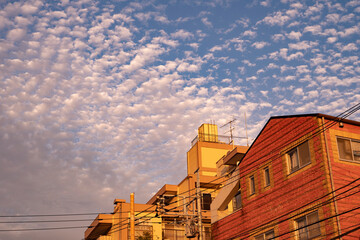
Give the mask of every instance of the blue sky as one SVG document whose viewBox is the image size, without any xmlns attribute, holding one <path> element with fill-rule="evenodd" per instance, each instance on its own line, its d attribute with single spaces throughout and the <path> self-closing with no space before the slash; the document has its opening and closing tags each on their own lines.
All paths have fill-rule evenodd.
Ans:
<svg viewBox="0 0 360 240">
<path fill-rule="evenodd" d="M 214 120 L 219 126 L 236 117 L 235 135 L 245 136 L 244 117 L 246 112 L 250 142 L 254 139 L 270 116 L 319 112 L 335 116 L 360 102 L 360 62 L 359 58 L 360 0 L 334 1 L 327 0 L 311 1 L 276 0 L 254 1 L 93 1 L 89 0 L 71 1 L 0 1 L 0 186 L 0 215 L 23 214 L 46 214 L 112 211 L 113 198 L 127 198 L 134 190 L 137 202 L 145 202 L 165 183 L 176 184 L 186 176 L 186 153 L 199 125 Z M 84 229 L 52 232 L 18 232 L 0 233 L 0 239 L 50 239 L 81 239 Z M 0 229 L 51 227 L 55 225 L 36 224 L 30 225 L 0 223 Z M 359 120 L 359 113 L 354 113 L 349 119 Z M 244 139 L 237 144 L 247 144 Z M 220 134 L 229 129 L 221 128 Z"/>
</svg>

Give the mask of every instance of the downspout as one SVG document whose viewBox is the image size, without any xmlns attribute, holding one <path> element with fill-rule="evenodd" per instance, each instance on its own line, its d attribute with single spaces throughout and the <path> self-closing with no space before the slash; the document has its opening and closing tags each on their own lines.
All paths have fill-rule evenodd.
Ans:
<svg viewBox="0 0 360 240">
<path fill-rule="evenodd" d="M 325 141 L 326 152 L 328 165 L 329 169 L 329 174 L 330 178 L 331 188 L 334 205 L 336 217 L 338 232 L 338 236 L 342 235 L 341 234 L 340 222 L 339 218 L 337 205 L 336 198 L 336 194 L 334 190 L 335 189 L 334 184 L 332 173 L 331 161 L 330 160 L 329 152 L 327 140 L 324 126 L 325 124 L 324 117 L 322 117 L 322 128 L 323 134 Z M 341 237 L 340 239 L 342 239 Z"/>
</svg>

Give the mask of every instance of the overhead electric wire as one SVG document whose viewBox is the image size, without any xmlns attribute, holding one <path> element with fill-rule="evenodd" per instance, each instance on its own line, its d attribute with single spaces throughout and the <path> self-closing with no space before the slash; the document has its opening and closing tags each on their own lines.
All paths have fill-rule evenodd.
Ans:
<svg viewBox="0 0 360 240">
<path fill-rule="evenodd" d="M 250 232 L 254 234 L 260 233 L 267 228 L 272 227 L 279 224 L 280 223 L 285 222 L 297 216 L 301 215 L 305 213 L 319 208 L 319 207 L 327 205 L 332 203 L 333 198 L 330 198 L 313 206 L 302 211 L 290 217 L 285 217 L 292 213 L 304 208 L 319 201 L 323 198 L 328 196 L 332 194 L 332 192 L 335 192 L 347 187 L 356 182 L 360 180 L 360 178 L 359 178 L 346 185 L 340 187 L 334 191 L 328 193 L 312 201 L 302 205 L 275 218 L 273 218 L 266 222 L 260 225 L 250 229 L 247 229 L 237 234 L 236 233 L 236 237 L 247 236 Z M 340 200 L 347 197 L 349 196 L 346 196 L 342 198 L 338 197 L 340 196 L 355 188 L 360 186 L 360 184 L 356 184 L 358 185 L 352 187 L 352 188 L 338 194 L 337 198 Z M 224 222 L 221 226 L 227 224 L 227 222 Z M 359 193 L 357 192 L 350 195 L 350 196 L 354 194 Z"/>
<path fill-rule="evenodd" d="M 91 228 L 93 227 L 85 226 L 76 226 L 74 227 L 55 227 L 43 228 L 39 228 L 23 229 L 0 229 L 0 232 L 11 232 L 30 231 L 34 231 L 51 230 L 57 230 L 72 229 L 87 228 Z"/>
<path fill-rule="evenodd" d="M 359 110 L 360 103 L 342 113 L 337 116 L 338 120 L 339 121 L 332 120 L 327 122 L 327 124 L 326 129 L 322 130 L 322 129 L 318 130 L 318 132 L 311 134 L 312 135 L 308 137 L 305 139 L 311 138 L 325 131 L 333 126 L 333 125 L 349 116 L 355 112 Z M 27 215 L 22 215 L 4 216 L 0 216 L 4 218 L 7 217 L 37 217 L 60 216 L 67 216 L 84 215 L 107 214 L 115 214 L 113 213 L 81 213 L 79 214 L 61 214 Z M 304 135 L 296 138 L 299 139 L 310 133 L 320 128 L 320 126 L 317 126 L 309 132 Z M 197 188 L 193 188 L 188 190 L 184 192 L 173 196 L 173 197 L 180 196 L 180 194 L 184 194 L 195 190 Z M 148 210 L 155 206 L 150 206 L 149 208 L 138 213 L 135 215 L 138 215 Z M 227 176 L 222 176 L 213 180 L 211 181 L 216 181 L 220 179 L 224 178 Z M 150 211 L 146 216 L 152 213 L 154 213 L 157 211 Z M 213 191 L 217 191 L 226 185 L 223 186 L 218 188 Z M 192 194 L 185 198 L 189 198 L 192 196 L 197 194 Z M 239 182 L 242 177 L 239 177 L 239 179 L 234 180 Z M 230 178 L 223 180 L 223 182 L 227 182 Z M 47 228 L 46 230 L 57 229 L 55 228 Z M 83 228 L 83 226 L 79 226 L 81 227 L 71 227 L 74 228 Z M 123 222 L 128 220 L 128 218 L 125 218 Z M 208 191 L 206 189 L 201 191 L 202 192 Z M 260 160 L 266 156 L 262 156 L 259 160 Z M 177 206 L 174 208 L 178 208 L 182 206 L 180 205 L 181 206 Z M 144 217 L 144 216 L 137 219 L 138 220 L 139 220 Z M 235 170 L 239 169 L 235 166 Z M 278 156 L 274 156 L 275 158 L 280 157 Z M 150 220 L 155 217 L 152 217 L 148 220 Z M 57 228 L 60 229 L 67 229 L 65 228 Z M 173 204 L 177 202 L 175 202 L 170 203 Z M 128 223 L 127 223 L 123 225 L 128 225 Z M 314 126 L 310 126 L 311 128 L 314 127 Z M 237 177 L 238 176 L 231 176 L 233 177 Z M 207 184 L 211 183 L 212 182 L 208 182 Z M 145 220 L 144 222 L 140 222 L 142 223 L 146 222 Z M 0 230 L 0 231 L 4 231 L 5 230 Z M 17 231 L 15 230 L 10 230 L 13 231 Z M 340 117 L 343 116 L 345 117 Z M 272 159 L 271 157 L 270 160 Z"/>
<path fill-rule="evenodd" d="M 312 226 L 321 222 L 323 222 L 325 221 L 341 215 L 349 213 L 356 210 L 360 209 L 360 206 L 359 206 L 343 212 L 338 214 L 332 215 L 332 216 L 321 219 L 313 223 L 305 225 L 305 226 L 297 228 L 275 236 L 274 237 L 273 239 L 283 236 L 290 233 L 295 232 L 302 229 L 306 228 L 310 226 Z M 360 225 L 359 228 L 360 230 Z"/>
<path fill-rule="evenodd" d="M 23 223 L 47 223 L 64 222 L 71 222 L 88 221 L 92 221 L 95 219 L 63 219 L 59 220 L 35 220 L 17 221 L 0 221 L 0 223 L 5 223 L 9 224 L 10 223 L 14 224 Z M 129 219 L 127 218 L 100 218 L 96 220 L 100 220 L 99 221 L 105 220 L 122 219 Z"/>
<path fill-rule="evenodd" d="M 325 124 L 320 125 L 322 126 L 316 126 L 314 127 L 313 125 L 308 128 L 308 129 L 311 130 L 302 136 L 296 138 L 299 139 L 307 135 L 308 134 L 311 134 L 310 136 L 306 137 L 303 141 L 306 141 L 318 135 L 335 125 L 338 121 L 342 120 L 346 117 L 350 116 L 353 113 L 359 110 L 359 106 L 360 104 L 358 104 L 338 116 L 339 120 L 337 121 L 331 120 L 333 121 L 329 121 Z M 190 189 L 183 193 L 189 192 L 194 190 L 195 189 Z M 181 206 L 177 206 L 175 207 L 168 210 L 171 210 L 177 208 Z M 276 156 L 276 155 L 272 158 L 277 158 L 280 156 Z M 317 130 L 314 134 L 310 132 L 314 131 Z M 283 154 L 286 154 L 287 151 L 283 151 Z M 236 181 L 239 181 L 241 179 L 236 179 Z M 213 190 L 215 191 L 219 190 L 217 189 Z M 176 195 L 172 197 L 176 197 L 178 195 Z M 177 202 L 175 202 L 170 203 L 173 204 Z M 224 180 L 227 181 L 228 181 L 228 179 Z M 324 127 L 325 125 L 326 127 L 326 128 Z M 204 192 L 204 191 L 205 190 L 201 191 Z M 191 197 L 191 196 L 192 195 L 188 196 Z M 343 116 L 345 117 L 340 117 Z M 258 159 L 259 160 L 262 158 Z M 213 179 L 216 180 L 218 179 Z M 180 201 L 182 200 L 177 200 Z"/>
<path fill-rule="evenodd" d="M 108 214 L 112 214 L 110 213 L 71 213 L 67 214 L 34 214 L 16 215 L 0 215 L 0 218 L 11 218 L 28 217 L 52 217 L 69 216 L 78 216 L 91 215 Z"/>
<path fill-rule="evenodd" d="M 296 138 L 299 139 L 309 134 L 313 131 L 317 131 L 309 136 L 302 140 L 304 141 L 308 140 L 332 127 L 340 121 L 344 119 L 360 109 L 360 103 L 359 103 L 348 109 L 334 118 L 338 119 L 337 121 L 333 120 L 329 121 L 325 124 L 320 125 L 322 126 L 317 126 L 311 125 L 306 129 L 304 131 L 303 127 L 301 130 L 302 132 L 306 131 L 307 130 L 311 130 L 300 136 Z M 178 196 L 185 193 L 192 191 L 193 191 L 197 188 L 193 188 L 188 190 L 184 192 L 173 196 L 174 197 Z M 208 184 L 219 179 L 224 178 L 224 176 L 215 179 L 210 182 L 206 183 Z M 261 160 L 261 159 L 267 155 L 265 155 L 257 159 L 257 161 Z M 279 150 L 283 147 L 281 146 L 276 149 L 272 151 Z M 173 202 L 169 204 L 173 204 L 178 202 L 182 200 L 180 200 Z M 279 155 L 281 156 L 287 153 L 286 149 L 283 154 Z M 280 156 L 275 156 L 272 158 L 277 158 Z M 298 128 L 302 127 L 301 125 L 294 129 Z M 288 135 L 287 134 L 286 132 L 283 136 L 284 136 Z M 293 142 L 293 139 L 288 141 Z M 286 129 L 287 126 L 282 127 Z M 290 130 L 292 131 L 295 129 Z M 192 195 L 188 196 L 191 197 Z M 201 191 L 204 192 L 204 190 Z M 289 150 L 291 149 L 290 147 Z M 192 194 L 195 195 L 197 194 Z"/>
<path fill-rule="evenodd" d="M 312 130 L 301 136 L 296 139 L 298 139 L 305 136 L 313 131 L 317 130 L 316 132 L 311 134 L 310 136 L 306 137 L 303 141 L 309 140 L 310 139 L 325 131 L 335 125 L 338 121 L 337 121 L 331 120 L 333 121 L 328 121 L 327 124 L 323 124 L 322 126 L 315 126 L 315 128 L 312 124 L 308 129 Z M 360 104 L 358 104 L 343 113 L 339 115 L 338 114 L 339 121 L 350 115 L 358 110 Z M 189 192 L 194 190 L 195 189 L 190 189 L 183 193 Z M 171 210 L 177 208 L 181 206 L 177 206 L 175 207 L 168 210 Z M 277 158 L 280 156 L 275 156 L 273 157 Z M 325 130 L 324 125 L 327 125 Z M 286 151 L 282 151 L 284 152 L 285 155 L 286 153 Z M 214 179 L 215 182 L 218 179 Z M 219 190 L 217 189 L 213 190 L 215 191 Z M 176 195 L 172 197 L 176 197 L 178 195 Z M 173 204 L 177 202 L 175 202 L 170 203 Z M 202 192 L 206 191 L 207 190 L 203 190 Z M 346 112 L 350 112 L 348 113 L 346 115 Z M 192 195 L 188 196 L 191 197 Z M 345 117 L 340 117 L 343 116 Z M 262 158 L 258 159 L 259 160 Z M 227 181 L 229 180 L 224 180 Z M 320 127 L 320 131 L 319 129 Z"/>
</svg>

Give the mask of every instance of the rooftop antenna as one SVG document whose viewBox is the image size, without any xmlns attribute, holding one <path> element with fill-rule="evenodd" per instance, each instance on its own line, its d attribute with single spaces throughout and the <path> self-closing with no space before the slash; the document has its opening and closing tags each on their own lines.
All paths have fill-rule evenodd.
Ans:
<svg viewBox="0 0 360 240">
<path fill-rule="evenodd" d="M 226 133 L 230 132 L 230 145 L 231 143 L 234 147 L 233 135 L 233 131 L 235 128 L 233 125 L 233 124 L 236 120 L 233 116 L 233 119 L 221 126 L 221 128 L 226 127 L 224 126 L 229 125 L 229 131 L 224 132 Z"/>
<path fill-rule="evenodd" d="M 249 147 L 248 137 L 247 128 L 247 123 L 246 112 L 244 112 L 245 122 L 245 129 L 246 133 L 247 147 Z"/>
</svg>

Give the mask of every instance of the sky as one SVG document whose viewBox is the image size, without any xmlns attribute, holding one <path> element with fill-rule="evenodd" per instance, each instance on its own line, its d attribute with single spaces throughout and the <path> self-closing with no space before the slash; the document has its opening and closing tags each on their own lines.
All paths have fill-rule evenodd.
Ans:
<svg viewBox="0 0 360 240">
<path fill-rule="evenodd" d="M 186 152 L 190 149 L 192 140 L 197 134 L 197 128 L 203 123 L 214 122 L 220 126 L 235 118 L 234 136 L 248 137 L 251 144 L 270 116 L 316 113 L 322 113 L 336 116 L 360 102 L 360 62 L 359 58 L 360 38 L 360 0 L 343 1 L 323 0 L 313 1 L 281 0 L 208 0 L 130 1 L 120 0 L 106 1 L 82 0 L 38 1 L 0 1 L 0 230 L 12 230 L 76 226 L 88 226 L 95 215 L 76 217 L 88 221 L 47 223 L 3 223 L 7 221 L 59 219 L 55 217 L 31 218 L 4 218 L 3 216 L 22 215 L 112 212 L 114 198 L 129 199 L 130 192 L 135 192 L 135 202 L 144 203 L 164 184 L 178 184 L 186 175 Z M 82 239 L 85 228 L 39 231 L 0 231 L 0 240 L 37 239 Z M 360 113 L 354 113 L 349 119 L 360 121 Z M 219 128 L 220 134 L 227 134 L 228 127 Z M 246 145 L 246 139 L 237 139 L 237 144 Z M 60 219 L 76 219 L 68 216 Z"/>
</svg>

